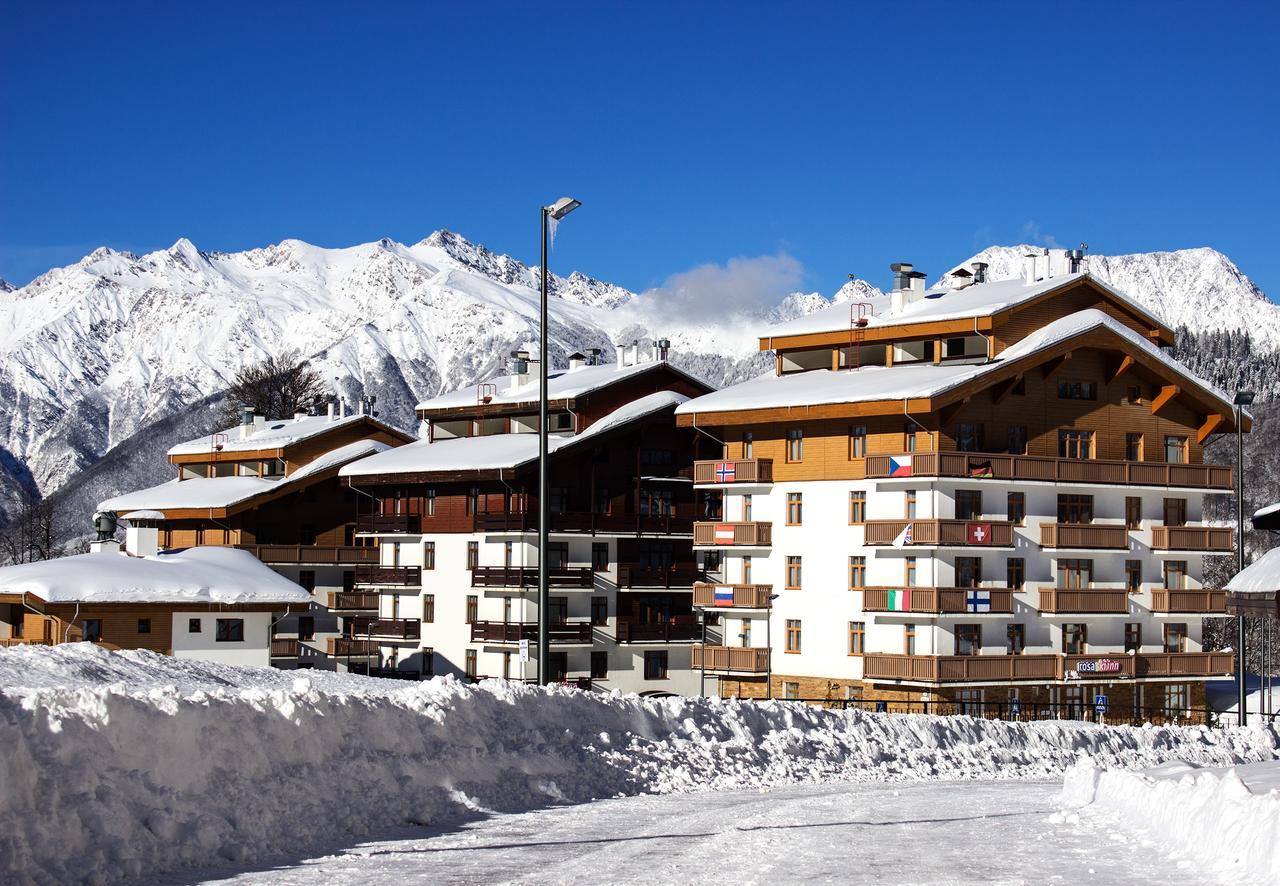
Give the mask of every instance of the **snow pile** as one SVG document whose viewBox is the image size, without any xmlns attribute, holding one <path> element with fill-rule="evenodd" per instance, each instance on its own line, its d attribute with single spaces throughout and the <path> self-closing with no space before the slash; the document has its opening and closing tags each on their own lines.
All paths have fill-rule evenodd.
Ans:
<svg viewBox="0 0 1280 886">
<path fill-rule="evenodd" d="M 0 881 L 72 882 L 279 856 L 312 845 L 349 841 L 374 829 L 410 823 L 454 822 L 490 811 L 515 811 L 626 794 L 751 787 L 806 782 L 1053 777 L 1086 754 L 1108 767 L 1146 768 L 1180 758 L 1218 766 L 1277 758 L 1277 734 L 1268 728 L 1217 730 L 1198 728 L 1105 728 L 1075 723 L 1014 724 L 979 720 L 828 711 L 791 703 L 621 696 L 492 682 L 472 687 L 447 678 L 417 685 L 316 672 L 284 672 L 169 659 L 146 652 L 109 653 L 86 644 L 0 651 L 0 823 Z"/>
<path fill-rule="evenodd" d="M 1156 839 L 1193 856 L 1201 867 L 1198 874 L 1200 879 L 1218 878 L 1235 882 L 1280 883 L 1280 789 L 1280 763 L 1274 761 L 1224 770 L 1202 769 L 1184 764 L 1175 764 L 1140 773 L 1099 768 L 1094 761 L 1084 760 L 1067 772 L 1062 799 L 1068 808 L 1096 808 L 1149 831 Z"/>
</svg>

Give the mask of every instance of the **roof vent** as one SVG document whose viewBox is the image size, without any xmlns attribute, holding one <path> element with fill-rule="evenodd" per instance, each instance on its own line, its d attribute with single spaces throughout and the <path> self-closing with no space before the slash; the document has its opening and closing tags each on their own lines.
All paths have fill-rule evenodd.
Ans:
<svg viewBox="0 0 1280 886">
<path fill-rule="evenodd" d="M 987 278 L 988 262 L 976 261 L 971 263 L 971 267 L 973 272 L 973 284 L 981 284 L 987 282 Z"/>
<path fill-rule="evenodd" d="M 925 280 L 927 275 L 923 272 L 915 271 L 912 263 L 901 262 L 890 264 L 890 269 L 894 274 L 894 285 L 891 294 L 891 308 L 894 313 L 898 313 L 909 304 L 923 297 L 925 289 Z"/>
<path fill-rule="evenodd" d="M 1086 269 L 1084 265 L 1088 244 L 1082 242 L 1077 249 L 1068 250 L 1066 254 L 1068 265 L 1068 271 L 1073 274 L 1082 272 Z"/>
<path fill-rule="evenodd" d="M 587 366 L 596 366 L 600 365 L 600 360 L 602 349 L 597 347 L 587 349 Z"/>
<path fill-rule="evenodd" d="M 580 352 L 574 352 L 568 356 L 568 367 L 570 371 L 576 370 L 588 365 L 586 355 Z"/>
<path fill-rule="evenodd" d="M 974 283 L 973 274 L 964 268 L 960 267 L 952 271 L 949 276 L 953 279 L 953 289 L 962 289 Z"/>
<path fill-rule="evenodd" d="M 655 341 L 655 356 L 658 361 L 664 361 L 668 360 L 670 351 L 671 343 L 669 339 L 664 337 Z"/>
</svg>

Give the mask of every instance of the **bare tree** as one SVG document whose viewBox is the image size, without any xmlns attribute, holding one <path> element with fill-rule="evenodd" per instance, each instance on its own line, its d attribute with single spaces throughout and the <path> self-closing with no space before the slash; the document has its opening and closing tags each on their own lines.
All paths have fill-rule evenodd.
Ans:
<svg viewBox="0 0 1280 886">
<path fill-rule="evenodd" d="M 285 418 L 301 411 L 305 412 L 324 397 L 326 391 L 321 375 L 294 351 L 276 357 L 270 356 L 260 362 L 246 366 L 239 371 L 228 389 L 224 419 L 226 426 L 238 423 L 243 407 L 248 406 L 256 413 L 272 418 Z"/>
<path fill-rule="evenodd" d="M 12 517 L 0 531 L 0 562 L 8 564 L 25 563 L 51 559 L 62 554 L 61 546 L 57 542 L 54 509 L 48 501 L 41 499 L 35 491 L 24 485 L 17 484 L 15 492 L 10 494 L 11 506 L 8 510 Z"/>
</svg>

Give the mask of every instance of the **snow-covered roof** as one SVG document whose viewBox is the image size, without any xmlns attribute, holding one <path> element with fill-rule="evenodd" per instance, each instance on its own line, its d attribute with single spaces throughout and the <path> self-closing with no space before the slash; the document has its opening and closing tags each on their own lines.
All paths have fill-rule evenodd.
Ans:
<svg viewBox="0 0 1280 886">
<path fill-rule="evenodd" d="M 538 456 L 538 437 L 535 433 L 493 435 L 432 441 L 422 440 L 375 455 L 347 465 L 340 470 L 340 476 L 369 476 L 470 471 L 487 471 L 511 469 L 536 460 Z M 548 436 L 548 452 L 554 453 L 570 448 L 637 419 L 684 403 L 690 399 L 682 394 L 670 391 L 659 391 L 628 403 L 598 420 L 576 436 Z"/>
<path fill-rule="evenodd" d="M 286 478 L 270 479 L 258 477 L 228 477 L 177 479 L 152 487 L 117 496 L 99 503 L 99 510 L 110 510 L 118 512 L 143 510 L 155 511 L 230 507 L 264 493 L 276 491 L 343 464 L 390 449 L 388 444 L 373 440 L 359 440 L 318 456 Z"/>
<path fill-rule="evenodd" d="M 1225 395 L 1178 363 L 1126 325 L 1097 309 L 1086 309 L 1055 320 L 1007 348 L 994 361 L 975 364 L 922 363 L 900 364 L 891 367 L 867 366 L 852 370 L 813 370 L 779 376 L 769 373 L 731 387 L 695 398 L 677 408 L 677 414 L 689 414 L 757 409 L 934 397 L 971 380 L 996 371 L 1011 362 L 1098 328 L 1105 328 L 1123 337 L 1146 353 L 1227 403 Z"/>
<path fill-rule="evenodd" d="M 1276 513 L 1280 513 L 1280 502 L 1277 502 L 1259 509 L 1254 512 L 1253 517 L 1255 519 L 1268 516 Z"/>
<path fill-rule="evenodd" d="M 1264 593 L 1273 594 L 1280 591 L 1280 547 L 1267 552 L 1257 560 L 1235 575 L 1226 585 L 1225 590 L 1240 593 Z"/>
<path fill-rule="evenodd" d="M 127 521 L 147 521 L 162 520 L 166 518 L 163 512 L 155 510 L 140 509 L 126 513 L 120 515 L 120 519 Z"/>
<path fill-rule="evenodd" d="M 280 449 L 327 432 L 353 424 L 370 417 L 358 414 L 339 418 L 330 418 L 326 416 L 309 416 L 297 419 L 280 419 L 267 421 L 242 440 L 240 436 L 240 425 L 216 433 L 175 445 L 168 451 L 168 455 L 198 455 L 207 454 L 213 449 L 215 441 L 222 446 L 220 452 L 250 451 Z"/>
<path fill-rule="evenodd" d="M 649 361 L 620 367 L 616 363 L 550 371 L 548 378 L 548 398 L 553 400 L 581 397 L 620 381 L 661 366 L 671 366 L 665 361 Z M 536 403 L 539 398 L 539 378 L 532 371 L 528 380 L 513 391 L 511 387 L 513 376 L 501 376 L 484 383 L 493 387 L 484 389 L 487 393 L 496 390 L 490 400 L 490 404 Z M 429 410 L 476 406 L 481 403 L 480 396 L 481 384 L 468 386 L 418 403 L 416 410 Z"/>
<path fill-rule="evenodd" d="M 0 594 L 31 594 L 48 603 L 221 603 L 225 604 L 278 603 L 307 603 L 311 597 L 305 589 L 281 576 L 244 550 L 220 547 L 198 547 L 141 558 L 117 552 L 90 553 L 0 568 Z"/>
</svg>

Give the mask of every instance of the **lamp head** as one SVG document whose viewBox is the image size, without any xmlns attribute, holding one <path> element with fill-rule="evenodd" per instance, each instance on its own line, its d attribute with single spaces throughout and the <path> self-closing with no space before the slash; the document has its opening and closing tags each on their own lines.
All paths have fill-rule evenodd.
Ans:
<svg viewBox="0 0 1280 886">
<path fill-rule="evenodd" d="M 562 197 L 550 206 L 545 209 L 549 216 L 557 221 L 561 220 L 574 210 L 582 205 L 580 201 L 570 197 Z"/>
<path fill-rule="evenodd" d="M 1255 393 L 1251 391 L 1238 391 L 1233 401 L 1233 405 L 1244 406 L 1251 405 L 1254 401 L 1255 397 Z"/>
</svg>

